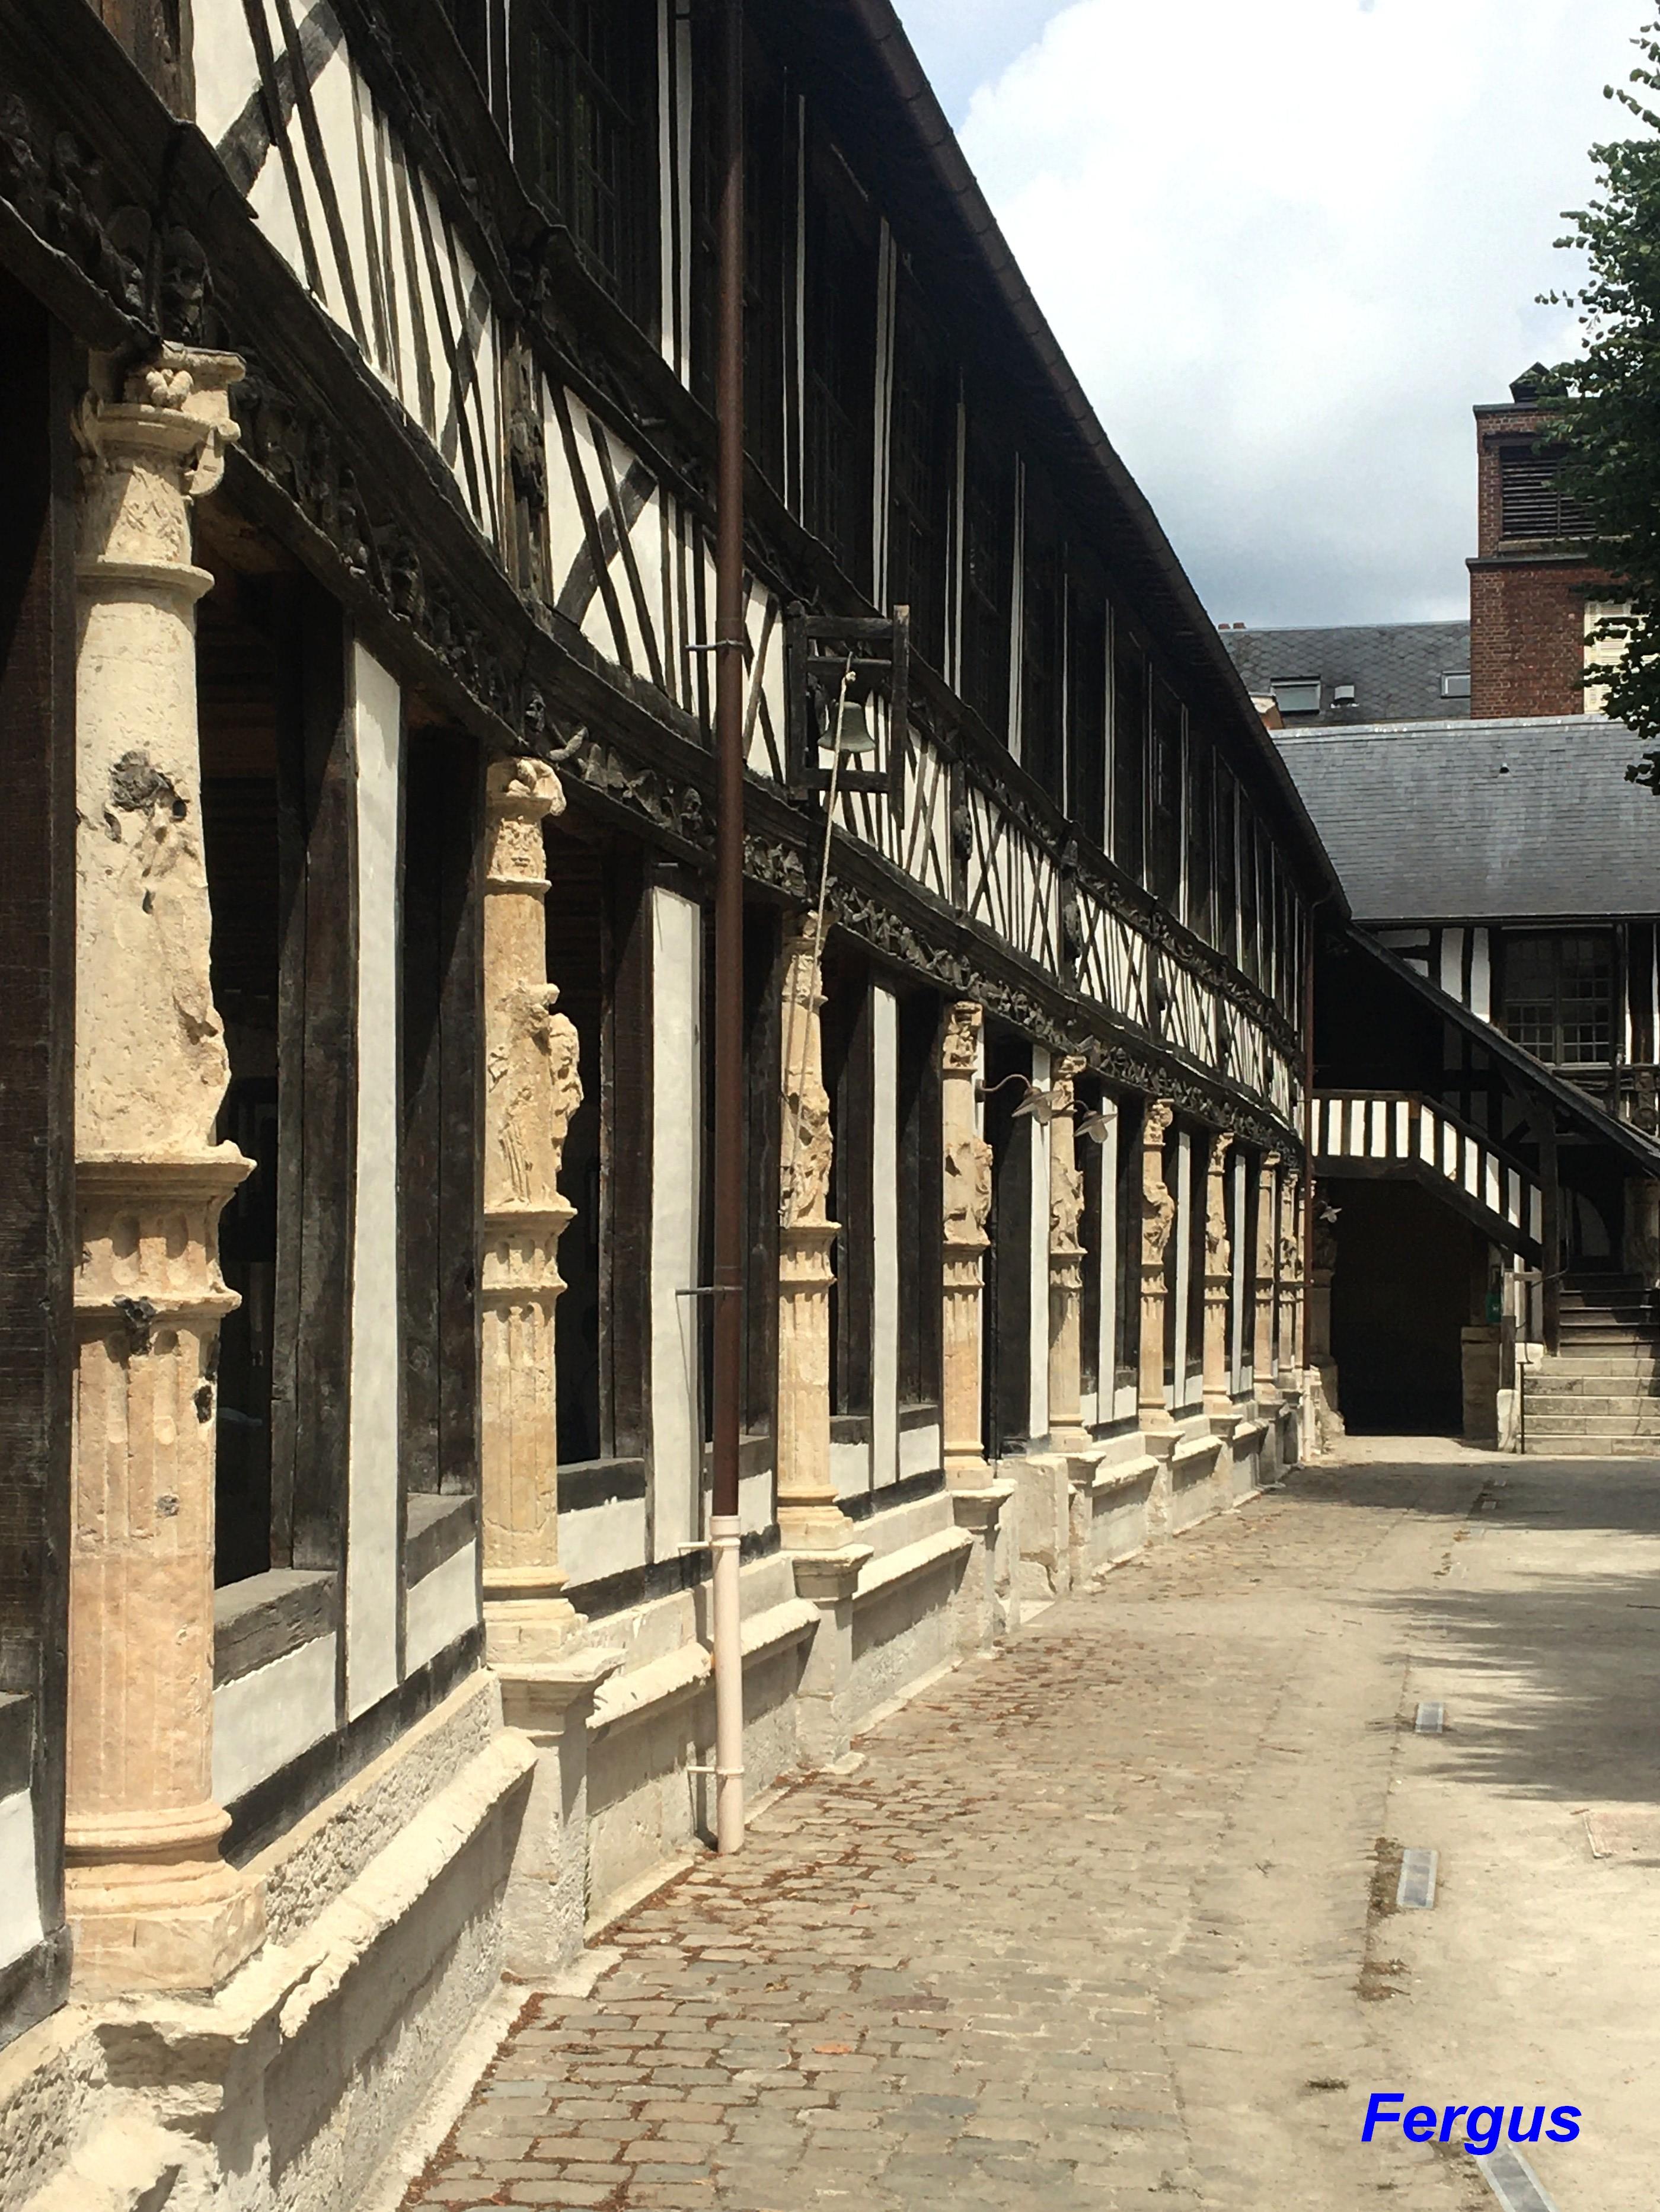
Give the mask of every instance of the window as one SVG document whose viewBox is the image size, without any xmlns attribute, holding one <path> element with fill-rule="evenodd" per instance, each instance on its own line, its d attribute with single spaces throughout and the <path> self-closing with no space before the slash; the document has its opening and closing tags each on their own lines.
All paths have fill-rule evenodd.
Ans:
<svg viewBox="0 0 1660 2212">
<path fill-rule="evenodd" d="M 872 1407 L 874 1218 L 873 1146 L 874 1101 L 873 1039 L 868 966 L 858 956 L 833 943 L 824 956 L 821 1028 L 823 1077 L 830 1103 L 833 1149 L 829 1205 L 838 1230 L 834 1248 L 834 1277 L 831 1287 L 831 1408 L 835 1414 L 869 1417 Z"/>
<path fill-rule="evenodd" d="M 1142 1182 L 1142 1108 L 1138 1101 L 1128 1098 L 1122 1102 L 1117 1119 L 1116 1215 L 1117 1242 L 1116 1259 L 1116 1299 L 1114 1328 L 1116 1370 L 1113 1382 L 1116 1390 L 1134 1389 L 1138 1380 L 1140 1351 Z"/>
<path fill-rule="evenodd" d="M 921 657 L 937 670 L 943 667 L 950 485 L 955 441 L 954 389 L 944 345 L 906 270 L 900 274 L 891 442 L 891 502 L 888 599 L 891 605 L 909 605 L 911 641 Z"/>
<path fill-rule="evenodd" d="M 489 0 L 441 0 L 441 6 L 465 57 L 478 80 L 481 88 L 488 88 L 489 78 Z"/>
<path fill-rule="evenodd" d="M 1452 673 L 1444 673 L 1440 679 L 1440 695 L 1443 699 L 1468 699 L 1471 695 L 1471 679 L 1468 672 Z"/>
<path fill-rule="evenodd" d="M 1613 951 L 1611 938 L 1601 933 L 1506 935 L 1502 943 L 1504 1030 L 1513 1041 L 1550 1064 L 1566 1066 L 1606 1064 L 1613 1055 Z"/>
<path fill-rule="evenodd" d="M 646 1427 L 637 1348 L 646 1334 L 643 1243 L 649 1218 L 648 1117 L 650 935 L 642 877 L 635 848 L 569 813 L 546 826 L 545 972 L 559 993 L 558 1009 L 577 1030 L 583 1099 L 567 1128 L 559 1183 L 576 1212 L 560 1239 L 557 1260 L 566 1286 L 558 1304 L 555 1336 L 559 1462 L 567 1467 L 642 1455 Z"/>
<path fill-rule="evenodd" d="M 873 222 L 868 205 L 837 155 L 823 141 L 814 145 L 808 180 L 806 255 L 806 410 L 802 518 L 806 528 L 823 541 L 845 574 L 861 587 L 869 584 L 872 548 L 872 477 L 874 416 L 873 362 L 876 285 Z"/>
<path fill-rule="evenodd" d="M 657 313 L 656 66 L 658 15 L 652 0 L 533 0 L 528 8 L 515 12 L 516 147 L 531 185 L 571 234 L 580 257 L 597 281 L 642 327 L 654 328 Z"/>
<path fill-rule="evenodd" d="M 1180 700 L 1162 681 L 1156 685 L 1153 708 L 1152 787 L 1150 792 L 1148 889 L 1173 913 L 1180 902 L 1183 843 L 1183 717 Z"/>
<path fill-rule="evenodd" d="M 1319 712 L 1322 702 L 1322 682 L 1318 678 L 1276 680 L 1271 683 L 1270 689 L 1274 698 L 1282 715 L 1314 714 Z"/>
<path fill-rule="evenodd" d="M 744 179 L 745 246 L 744 328 L 745 446 L 759 473 L 781 495 L 784 488 L 785 404 L 784 333 L 788 282 L 786 226 L 794 233 L 793 135 L 783 73 L 760 44 L 751 23 L 746 25 L 744 61 L 745 119 Z M 694 211 L 690 380 L 695 395 L 711 412 L 714 407 L 718 289 L 717 231 L 721 173 L 720 21 L 716 9 L 693 11 L 695 109 L 692 142 Z"/>
<path fill-rule="evenodd" d="M 1120 640 L 1114 655 L 1114 696 L 1113 856 L 1123 870 L 1138 882 L 1142 878 L 1145 863 L 1145 800 L 1146 770 L 1148 684 L 1145 659 L 1138 647 L 1127 637 Z"/>
<path fill-rule="evenodd" d="M 1006 732 L 1010 665 L 1012 570 L 1014 520 L 1012 466 L 1008 450 L 983 415 L 970 411 L 965 460 L 963 530 L 962 693 L 965 702 L 1000 738 Z"/>
<path fill-rule="evenodd" d="M 1537 447 L 1530 443 L 1502 447 L 1499 454 L 1501 537 L 1505 539 L 1556 539 L 1590 537 L 1592 527 L 1588 510 L 1560 488 L 1560 477 L 1567 454 L 1561 447 Z"/>
<path fill-rule="evenodd" d="M 1185 878 L 1186 902 L 1185 919 L 1189 927 L 1202 938 L 1212 939 L 1215 922 L 1213 877 L 1213 848 L 1214 797 L 1213 759 L 1208 741 L 1190 732 L 1188 758 L 1187 853 Z"/>
<path fill-rule="evenodd" d="M 1238 799 L 1238 849 L 1239 965 L 1251 981 L 1260 987 L 1263 981 L 1262 933 L 1259 909 L 1256 853 L 1257 835 L 1255 819 L 1243 795 Z"/>
<path fill-rule="evenodd" d="M 1067 677 L 1067 689 L 1066 805 L 1074 826 L 1084 836 L 1104 849 L 1109 840 L 1105 813 L 1107 783 L 1107 654 L 1108 613 L 1103 582 L 1094 562 L 1086 556 L 1073 556 L 1068 585 Z"/>
<path fill-rule="evenodd" d="M 898 1395 L 902 1407 L 938 1404 L 939 1397 L 942 1244 L 940 1193 L 943 1171 L 940 1091 L 940 1006 L 934 994 L 914 993 L 900 998 L 897 1019 L 898 1169 L 897 1223 L 899 1294 Z"/>
<path fill-rule="evenodd" d="M 1064 587 L 1062 558 L 1052 506 L 1040 477 L 1029 471 L 1025 486 L 1023 575 L 1021 759 L 1028 772 L 1059 802 L 1063 793 L 1062 729 L 1064 654 Z"/>
<path fill-rule="evenodd" d="M 398 1028 L 401 1063 L 398 1229 L 404 1476 L 410 1492 L 471 1495 L 477 1477 L 478 1366 L 475 1267 L 482 1194 L 477 1091 L 482 1046 L 482 916 L 472 888 L 480 771 L 472 738 L 447 729 L 421 727 L 408 732 L 404 756 Z"/>
<path fill-rule="evenodd" d="M 1237 962 L 1241 958 L 1237 930 L 1237 788 L 1231 772 L 1219 761 L 1216 765 L 1214 941 L 1225 956 Z"/>
</svg>

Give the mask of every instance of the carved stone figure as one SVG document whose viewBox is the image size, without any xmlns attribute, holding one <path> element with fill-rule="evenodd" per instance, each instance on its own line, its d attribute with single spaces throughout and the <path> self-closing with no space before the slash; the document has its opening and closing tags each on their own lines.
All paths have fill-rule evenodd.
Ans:
<svg viewBox="0 0 1660 2212">
<path fill-rule="evenodd" d="M 559 994 L 555 986 L 526 984 L 506 992 L 498 1001 L 486 1063 L 487 1123 L 494 1144 L 500 1191 L 523 1204 L 540 1203 L 556 1193 L 563 1146 L 571 1118 L 582 1101 L 578 1035 L 569 1018 L 556 1012 Z"/>
<path fill-rule="evenodd" d="M 944 1221 L 947 1244 L 984 1243 L 992 1201 L 993 1148 L 978 1133 L 960 1136 L 947 1151 L 945 1162 L 946 1188 Z"/>
<path fill-rule="evenodd" d="M 1168 1102 L 1155 1099 L 1148 1107 L 1142 1133 L 1142 1262 L 1145 1269 L 1162 1268 L 1174 1221 L 1177 1206 L 1163 1176 L 1163 1144 L 1174 1115 Z"/>
<path fill-rule="evenodd" d="M 1226 1277 L 1231 1260 L 1226 1215 L 1226 1175 L 1228 1157 L 1234 1141 L 1231 1131 L 1218 1132 L 1212 1139 L 1208 1173 L 1206 1237 L 1207 1274 Z"/>
</svg>

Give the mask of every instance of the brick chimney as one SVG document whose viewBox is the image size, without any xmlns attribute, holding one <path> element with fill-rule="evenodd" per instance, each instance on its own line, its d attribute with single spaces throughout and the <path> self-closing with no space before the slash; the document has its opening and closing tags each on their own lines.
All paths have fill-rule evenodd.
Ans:
<svg viewBox="0 0 1660 2212">
<path fill-rule="evenodd" d="M 1511 384 L 1511 402 L 1475 406 L 1478 441 L 1478 555 L 1470 560 L 1470 714 L 1475 719 L 1580 714 L 1589 703 L 1580 680 L 1586 661 L 1585 629 L 1599 613 L 1597 588 L 1608 580 L 1589 562 L 1587 518 L 1560 485 L 1564 450 L 1549 440 L 1554 418 L 1540 400 L 1547 372 L 1537 366 Z"/>
</svg>

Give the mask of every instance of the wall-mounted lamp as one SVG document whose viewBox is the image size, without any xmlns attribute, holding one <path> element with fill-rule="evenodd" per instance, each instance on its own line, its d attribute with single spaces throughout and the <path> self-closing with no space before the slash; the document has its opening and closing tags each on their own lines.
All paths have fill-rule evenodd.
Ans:
<svg viewBox="0 0 1660 2212">
<path fill-rule="evenodd" d="M 1013 1118 L 1027 1117 L 1034 1119 L 1040 1126 L 1048 1126 L 1053 1117 L 1055 1103 L 1052 1091 L 1039 1089 L 1026 1077 L 1016 1071 L 990 1086 L 981 1085 L 976 1087 L 976 1097 L 982 1101 L 1006 1087 L 1011 1083 L 1017 1082 L 1025 1085 L 1025 1096 L 1012 1110 Z"/>
<path fill-rule="evenodd" d="M 1100 1110 L 1092 1109 L 1077 1116 L 1075 1125 L 1076 1133 L 1104 1146 L 1115 1126 L 1114 1121 Z"/>
</svg>

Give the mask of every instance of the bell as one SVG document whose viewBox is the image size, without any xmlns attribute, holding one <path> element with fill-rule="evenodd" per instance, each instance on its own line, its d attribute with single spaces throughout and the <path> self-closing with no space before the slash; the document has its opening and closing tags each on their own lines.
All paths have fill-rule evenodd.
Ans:
<svg viewBox="0 0 1660 2212">
<path fill-rule="evenodd" d="M 877 739 L 868 720 L 867 702 L 852 697 L 843 692 L 835 715 L 834 749 L 842 755 L 861 755 L 873 753 L 877 749 Z"/>
</svg>

